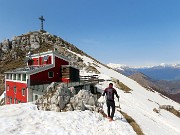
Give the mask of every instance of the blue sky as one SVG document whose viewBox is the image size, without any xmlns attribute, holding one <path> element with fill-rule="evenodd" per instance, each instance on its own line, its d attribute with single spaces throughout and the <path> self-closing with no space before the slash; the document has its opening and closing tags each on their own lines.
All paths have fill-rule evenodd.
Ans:
<svg viewBox="0 0 180 135">
<path fill-rule="evenodd" d="M 38 19 L 42 14 L 45 18 L 44 29 L 50 33 L 58 36 L 73 44 L 88 54 L 100 61 L 106 64 L 111 62 L 114 63 L 124 64 L 132 66 L 153 65 L 164 63 L 171 64 L 180 63 L 180 7 L 180 0 L 0 0 L 0 42 L 7 38 L 12 39 L 12 37 L 31 31 L 40 30 L 40 22 Z"/>
</svg>

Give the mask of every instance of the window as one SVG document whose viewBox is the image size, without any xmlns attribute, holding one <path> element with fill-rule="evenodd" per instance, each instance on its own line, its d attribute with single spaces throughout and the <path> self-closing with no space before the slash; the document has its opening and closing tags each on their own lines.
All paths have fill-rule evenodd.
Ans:
<svg viewBox="0 0 180 135">
<path fill-rule="evenodd" d="M 22 81 L 26 81 L 26 74 L 23 74 L 22 77 Z"/>
<path fill-rule="evenodd" d="M 12 74 L 10 74 L 10 78 L 8 78 L 12 80 Z"/>
<path fill-rule="evenodd" d="M 38 98 L 38 95 L 35 95 L 35 100 L 39 99 Z"/>
<path fill-rule="evenodd" d="M 12 97 L 10 97 L 10 104 L 12 104 Z"/>
<path fill-rule="evenodd" d="M 25 96 L 25 88 L 23 88 L 22 91 L 22 95 Z"/>
<path fill-rule="evenodd" d="M 55 77 L 54 76 L 54 72 L 53 71 L 49 71 L 48 73 L 48 77 L 51 78 Z"/>
<path fill-rule="evenodd" d="M 14 104 L 18 103 L 17 102 L 17 99 L 15 97 L 14 99 Z"/>
<path fill-rule="evenodd" d="M 16 74 L 13 74 L 13 80 L 16 80 Z"/>
<path fill-rule="evenodd" d="M 48 55 L 43 57 L 43 61 L 48 61 L 49 56 Z"/>
<path fill-rule="evenodd" d="M 6 79 L 9 79 L 9 74 L 6 74 Z"/>
<path fill-rule="evenodd" d="M 18 74 L 17 76 L 17 80 L 21 80 L 21 74 Z"/>
<path fill-rule="evenodd" d="M 9 91 L 9 86 L 8 84 L 6 90 Z"/>
<path fill-rule="evenodd" d="M 17 90 L 15 85 L 14 88 L 14 92 L 16 95 Z"/>
<path fill-rule="evenodd" d="M 8 96 L 7 98 L 7 103 L 11 102 L 10 101 L 10 98 Z"/>
</svg>

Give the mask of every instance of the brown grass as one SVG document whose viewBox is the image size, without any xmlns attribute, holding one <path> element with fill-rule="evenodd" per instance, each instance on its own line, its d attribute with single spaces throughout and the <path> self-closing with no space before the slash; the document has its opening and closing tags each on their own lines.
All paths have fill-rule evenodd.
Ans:
<svg viewBox="0 0 180 135">
<path fill-rule="evenodd" d="M 126 113 L 122 111 L 119 111 L 124 117 L 127 121 L 132 127 L 133 129 L 137 134 L 138 135 L 144 135 L 144 134 L 141 129 L 140 127 L 133 118 Z"/>
<path fill-rule="evenodd" d="M 119 79 L 112 78 L 112 80 L 116 85 L 117 88 L 123 90 L 125 94 L 126 93 L 131 93 L 132 90 L 127 86 L 118 80 Z"/>
<path fill-rule="evenodd" d="M 86 69 L 87 72 L 93 72 L 97 74 L 101 74 L 100 73 L 94 66 L 87 66 Z"/>
<path fill-rule="evenodd" d="M 177 110 L 173 108 L 169 108 L 171 109 L 163 109 L 169 111 L 171 113 L 180 118 L 180 112 Z"/>
</svg>

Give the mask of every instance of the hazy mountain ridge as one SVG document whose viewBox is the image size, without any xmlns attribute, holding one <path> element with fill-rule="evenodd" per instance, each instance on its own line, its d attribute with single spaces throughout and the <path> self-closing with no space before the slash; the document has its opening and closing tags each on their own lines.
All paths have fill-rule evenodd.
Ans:
<svg viewBox="0 0 180 135">
<path fill-rule="evenodd" d="M 116 69 L 121 69 L 122 67 L 122 70 L 125 68 L 137 69 L 141 68 L 141 69 L 145 68 L 143 69 L 152 68 L 158 68 L 167 67 L 176 68 L 180 68 L 180 64 L 168 64 L 162 63 L 158 65 L 150 66 L 128 66 L 124 64 L 120 64 L 111 63 L 107 64 L 109 66 Z"/>
<path fill-rule="evenodd" d="M 147 66 L 135 67 L 131 67 L 119 64 L 115 64 L 112 63 L 108 64 L 107 65 L 115 69 L 121 73 L 127 76 L 129 76 L 135 73 L 140 72 L 154 79 L 159 80 L 176 81 L 180 81 L 180 64 L 163 64 L 165 63 L 155 66 Z"/>
<path fill-rule="evenodd" d="M 146 87 L 150 87 L 174 100 L 178 102 L 180 102 L 180 64 L 163 64 L 165 63 L 156 66 L 152 66 L 136 67 L 131 67 L 124 65 L 111 63 L 107 65 L 113 68 L 119 72 L 131 78 L 139 83 L 143 86 Z"/>
<path fill-rule="evenodd" d="M 160 80 L 162 81 L 154 80 L 151 78 L 141 73 L 136 73 L 128 77 L 134 80 L 140 84 L 144 87 L 148 89 L 151 89 L 156 91 L 166 96 L 179 103 L 180 103 L 180 82 L 174 82 L 166 81 Z M 176 88 L 173 87 L 176 86 Z M 172 84 L 175 83 L 177 84 Z"/>
</svg>

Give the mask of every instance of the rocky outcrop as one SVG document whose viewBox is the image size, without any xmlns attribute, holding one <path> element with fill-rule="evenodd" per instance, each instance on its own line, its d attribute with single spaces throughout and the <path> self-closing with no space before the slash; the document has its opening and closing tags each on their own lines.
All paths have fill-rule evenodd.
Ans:
<svg viewBox="0 0 180 135">
<path fill-rule="evenodd" d="M 156 113 L 159 113 L 160 111 L 160 110 L 155 108 L 152 110 Z"/>
<path fill-rule="evenodd" d="M 10 39 L 5 40 L 2 42 L 0 42 L 0 61 L 2 61 L 6 59 L 7 57 L 12 60 L 17 59 L 21 57 L 25 57 L 25 53 L 29 52 L 30 51 L 36 50 L 39 52 L 43 51 L 47 51 L 48 49 L 52 50 L 53 49 L 64 56 L 65 56 L 72 60 L 71 63 L 74 66 L 78 66 L 79 68 L 83 68 L 83 60 L 75 54 L 70 51 L 74 51 L 78 54 L 84 55 L 83 54 L 83 52 L 73 45 L 54 35 L 52 35 L 46 32 L 38 31 L 33 31 L 35 32 L 30 32 L 26 34 L 22 34 L 21 36 L 17 36 L 13 37 L 12 41 L 8 40 Z M 18 56 L 19 52 L 24 52 L 23 56 L 21 53 L 19 57 Z M 9 54 L 11 54 L 10 56 L 9 58 Z"/>
<path fill-rule="evenodd" d="M 102 109 L 99 106 L 97 99 L 98 98 L 87 90 L 80 90 L 76 96 L 75 93 L 76 93 L 74 88 L 68 88 L 63 84 L 59 84 L 53 83 L 47 87 L 47 92 L 40 98 L 36 101 L 36 104 L 39 110 L 50 111 L 57 111 L 55 112 L 68 111 L 80 110 L 83 111 L 85 110 L 98 111 Z"/>
<path fill-rule="evenodd" d="M 66 105 L 67 103 L 68 105 L 71 95 L 71 94 L 70 90 L 66 87 L 65 88 L 64 84 L 57 84 L 53 82 L 52 84 L 47 87 L 47 92 L 40 98 L 36 101 L 36 103 L 38 107 L 38 109 L 48 111 L 55 111 L 59 112 L 59 111 L 63 110 Z"/>
<path fill-rule="evenodd" d="M 10 43 L 9 39 L 5 40 L 1 43 L 1 48 L 3 52 L 8 52 L 11 48 L 11 41 Z"/>
<path fill-rule="evenodd" d="M 92 93 L 89 92 L 91 91 L 85 90 L 80 90 L 77 95 L 75 95 L 70 99 L 70 103 L 68 104 L 71 104 L 74 110 L 83 110 L 81 111 L 88 110 L 95 110 L 95 108 L 96 108 L 98 104 L 97 99 Z"/>
</svg>

